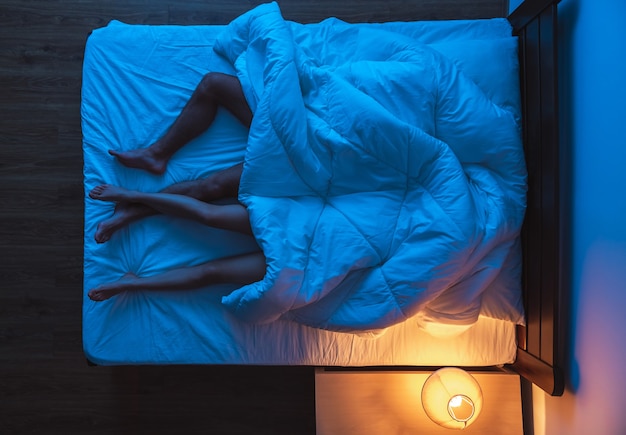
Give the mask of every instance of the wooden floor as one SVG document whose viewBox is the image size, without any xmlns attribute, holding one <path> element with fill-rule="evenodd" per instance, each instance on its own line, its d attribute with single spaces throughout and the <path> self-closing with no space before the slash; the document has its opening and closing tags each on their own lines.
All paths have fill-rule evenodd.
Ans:
<svg viewBox="0 0 626 435">
<path fill-rule="evenodd" d="M 0 270 L 0 433 L 120 434 L 124 433 L 311 434 L 315 432 L 313 368 L 303 367 L 95 367 L 88 367 L 82 352 L 81 334 L 83 202 L 80 115 L 81 64 L 85 40 L 92 29 L 106 25 L 110 19 L 146 24 L 197 24 L 226 23 L 260 1 L 225 0 L 0 0 L 0 249 L 2 254 Z M 309 23 L 331 15 L 352 21 L 472 18 L 504 16 L 506 0 L 401 0 L 335 1 L 284 0 L 280 3 L 286 18 Z"/>
</svg>

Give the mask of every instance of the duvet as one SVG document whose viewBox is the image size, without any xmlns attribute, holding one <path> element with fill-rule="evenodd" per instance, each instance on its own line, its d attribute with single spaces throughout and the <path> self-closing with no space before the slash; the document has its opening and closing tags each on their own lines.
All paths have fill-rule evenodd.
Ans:
<svg viewBox="0 0 626 435">
<path fill-rule="evenodd" d="M 333 19 L 308 27 L 285 21 L 276 2 L 259 6 L 229 24 L 218 39 L 213 50 L 233 64 L 255 116 L 249 134 L 239 198 L 248 208 L 255 238 L 268 259 L 264 280 L 239 288 L 223 298 L 223 304 L 247 322 L 262 323 L 282 318 L 318 328 L 344 332 L 384 328 L 418 314 L 429 321 L 466 325 L 474 323 L 483 310 L 482 296 L 515 251 L 525 208 L 526 171 L 516 116 L 493 101 L 448 59 L 427 46 L 379 28 L 352 26 Z"/>
</svg>

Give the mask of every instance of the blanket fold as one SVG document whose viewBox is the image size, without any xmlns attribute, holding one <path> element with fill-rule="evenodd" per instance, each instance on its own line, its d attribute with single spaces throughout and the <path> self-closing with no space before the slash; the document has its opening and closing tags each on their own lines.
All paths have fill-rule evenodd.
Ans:
<svg viewBox="0 0 626 435">
<path fill-rule="evenodd" d="M 357 331 L 384 328 L 422 312 L 438 322 L 471 325 L 481 313 L 481 295 L 497 275 L 518 236 L 525 207 L 525 175 L 524 159 L 515 116 L 490 101 L 451 61 L 429 47 L 377 28 L 353 27 L 332 19 L 310 30 L 284 20 L 276 2 L 257 7 L 229 24 L 213 48 L 234 66 L 254 114 L 238 199 L 248 208 L 254 234 L 268 261 L 265 279 L 237 290 L 222 299 L 224 304 L 245 320 L 261 323 L 286 318 L 318 328 L 340 331 Z M 313 39 L 304 32 L 323 33 L 323 39 Z M 298 44 L 305 40 L 317 40 L 319 44 Z"/>
</svg>

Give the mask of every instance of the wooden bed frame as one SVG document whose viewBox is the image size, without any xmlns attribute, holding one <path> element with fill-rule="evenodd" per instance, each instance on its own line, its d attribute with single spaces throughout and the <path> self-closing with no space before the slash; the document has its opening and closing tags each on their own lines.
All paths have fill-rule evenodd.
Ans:
<svg viewBox="0 0 626 435">
<path fill-rule="evenodd" d="M 563 196 L 564 187 L 558 119 L 557 44 L 557 5 L 560 0 L 525 0 L 508 18 L 514 29 L 514 34 L 519 37 L 519 50 L 524 144 L 528 170 L 527 210 L 522 233 L 523 259 L 523 286 L 527 325 L 518 329 L 518 349 L 516 361 L 511 367 L 522 376 L 551 395 L 562 395 L 564 388 L 564 378 L 562 370 L 565 355 L 564 344 L 566 302 L 564 264 L 566 251 L 564 246 L 565 218 Z"/>
<path fill-rule="evenodd" d="M 564 388 L 564 378 L 562 370 L 565 355 L 566 285 L 564 269 L 565 257 L 564 235 L 566 227 L 562 190 L 566 184 L 561 182 L 564 172 L 561 168 L 561 146 L 558 133 L 557 40 L 557 5 L 560 0 L 525 0 L 508 18 L 514 29 L 514 35 L 519 37 L 519 51 L 524 143 L 529 176 L 528 183 L 528 206 L 522 234 L 523 256 L 523 286 L 527 325 L 519 328 L 517 359 L 510 367 L 523 377 L 552 395 L 562 395 Z"/>
</svg>

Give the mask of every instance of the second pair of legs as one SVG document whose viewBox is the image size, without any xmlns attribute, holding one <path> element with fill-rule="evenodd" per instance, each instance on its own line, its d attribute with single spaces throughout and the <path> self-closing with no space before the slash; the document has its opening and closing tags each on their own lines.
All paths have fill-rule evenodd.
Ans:
<svg viewBox="0 0 626 435">
<path fill-rule="evenodd" d="M 115 228 L 120 228 L 138 219 L 159 213 L 193 220 L 214 227 L 251 235 L 251 230 L 247 210 L 240 204 L 214 205 L 210 201 L 232 196 L 237 193 L 241 170 L 241 164 L 202 180 L 175 184 L 161 192 L 149 193 L 131 190 L 116 186 L 103 184 L 93 188 L 89 194 L 92 199 L 117 202 L 113 217 L 99 225 L 97 236 L 109 238 Z M 95 301 L 103 301 L 125 291 L 138 290 L 191 290 L 211 284 L 231 283 L 245 285 L 262 279 L 265 272 L 265 257 L 260 251 L 216 260 L 196 266 L 178 268 L 155 276 L 141 277 L 129 272 L 116 282 L 103 284 L 89 291 L 88 296 Z"/>
</svg>

